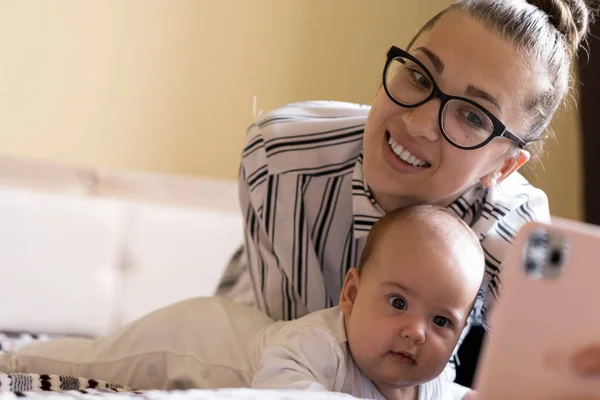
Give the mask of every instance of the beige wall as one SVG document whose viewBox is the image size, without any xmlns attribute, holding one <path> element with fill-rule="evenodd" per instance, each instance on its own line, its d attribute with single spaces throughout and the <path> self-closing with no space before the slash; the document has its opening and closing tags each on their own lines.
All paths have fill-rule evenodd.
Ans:
<svg viewBox="0 0 600 400">
<path fill-rule="evenodd" d="M 392 44 L 404 46 L 420 25 L 450 1 L 446 0 L 142 0 L 0 0 L 0 152 L 72 163 L 235 179 L 244 131 L 252 119 L 252 99 L 256 94 L 259 108 L 267 109 L 292 101 L 312 99 L 329 99 L 368 103 L 376 91 L 386 50 Z M 540 183 L 552 197 L 554 214 L 568 216 L 579 216 L 579 197 L 565 193 L 565 187 L 578 192 L 575 133 L 561 137 L 562 148 L 555 164 L 548 164 L 553 180 L 542 174 Z"/>
<path fill-rule="evenodd" d="M 584 218 L 583 199 L 583 162 L 582 158 L 580 124 L 576 102 L 576 92 L 574 90 L 565 107 L 558 112 L 551 127 L 557 139 L 548 141 L 546 151 L 542 158 L 542 163 L 537 163 L 535 170 L 527 169 L 524 174 L 533 184 L 544 190 L 550 199 L 551 211 L 554 215 L 580 220 Z"/>
</svg>

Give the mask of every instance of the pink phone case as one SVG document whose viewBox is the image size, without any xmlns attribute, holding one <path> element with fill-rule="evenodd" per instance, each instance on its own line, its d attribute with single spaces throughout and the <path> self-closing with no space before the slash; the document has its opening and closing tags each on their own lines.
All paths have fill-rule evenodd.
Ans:
<svg viewBox="0 0 600 400">
<path fill-rule="evenodd" d="M 594 395 L 600 397 L 600 378 L 585 378 L 575 375 L 569 368 L 569 357 L 583 346 L 600 342 L 600 227 L 554 217 L 551 225 L 536 223 L 527 224 L 518 233 L 512 251 L 503 268 L 500 298 L 490 316 L 490 324 L 492 331 L 483 345 L 478 371 L 475 378 L 475 388 L 478 392 L 477 400 L 542 399 L 574 399 L 580 396 Z M 545 231 L 548 235 L 539 234 Z"/>
</svg>

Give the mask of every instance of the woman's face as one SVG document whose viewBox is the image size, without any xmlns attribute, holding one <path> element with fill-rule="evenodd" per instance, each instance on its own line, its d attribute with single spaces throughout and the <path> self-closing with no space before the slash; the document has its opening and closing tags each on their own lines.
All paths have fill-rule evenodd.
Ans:
<svg viewBox="0 0 600 400">
<path fill-rule="evenodd" d="M 434 99 L 416 108 L 404 108 L 395 104 L 381 87 L 374 101 L 365 127 L 364 148 L 364 172 L 366 181 L 378 202 L 386 212 L 409 204 L 425 202 L 446 206 L 479 181 L 486 186 L 490 186 L 490 178 L 494 178 L 497 184 L 530 159 L 526 151 L 511 151 L 514 146 L 508 139 L 495 139 L 482 148 L 474 150 L 460 150 L 445 140 L 440 131 L 439 120 L 440 99 Z M 422 33 L 409 52 L 424 64 L 441 90 L 446 94 L 465 97 L 477 102 L 497 117 L 512 132 L 523 137 L 528 117 L 526 105 L 540 84 L 524 71 L 525 63 L 518 51 L 472 18 L 454 10 L 445 15 L 429 30 Z M 399 146 L 417 159 L 413 164 L 421 164 L 419 160 L 426 162 L 424 166 L 408 165 L 391 149 Z M 390 146 L 390 137 L 394 143 Z"/>
</svg>

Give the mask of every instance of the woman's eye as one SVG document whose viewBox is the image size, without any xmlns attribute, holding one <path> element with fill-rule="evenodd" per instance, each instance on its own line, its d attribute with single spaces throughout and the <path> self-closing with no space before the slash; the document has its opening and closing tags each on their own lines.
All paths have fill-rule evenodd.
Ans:
<svg viewBox="0 0 600 400">
<path fill-rule="evenodd" d="M 428 89 L 429 87 L 430 89 L 431 84 L 429 80 L 425 75 L 420 72 L 416 70 L 411 70 L 412 75 L 414 80 L 418 85 Z"/>
<path fill-rule="evenodd" d="M 465 112 L 464 117 L 472 127 L 480 127 L 484 124 L 482 120 L 477 114 L 473 113 Z"/>
<path fill-rule="evenodd" d="M 403 298 L 395 296 L 392 296 L 388 298 L 388 300 L 391 306 L 397 309 L 401 310 L 405 310 L 407 306 L 406 302 Z"/>
<path fill-rule="evenodd" d="M 446 327 L 446 326 L 450 325 L 450 320 L 444 317 L 440 316 L 436 316 L 433 320 L 434 324 L 440 327 Z"/>
</svg>

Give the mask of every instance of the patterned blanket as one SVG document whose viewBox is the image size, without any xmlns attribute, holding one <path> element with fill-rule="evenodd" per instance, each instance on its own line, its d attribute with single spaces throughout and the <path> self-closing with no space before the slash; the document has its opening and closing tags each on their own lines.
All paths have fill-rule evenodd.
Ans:
<svg viewBox="0 0 600 400">
<path fill-rule="evenodd" d="M 49 391 L 59 392 L 64 391 L 84 391 L 90 389 L 102 392 L 123 392 L 140 393 L 122 385 L 89 379 L 69 376 L 51 375 L 43 375 L 27 373 L 16 373 L 14 374 L 0 374 L 0 392 L 16 392 Z"/>
</svg>

